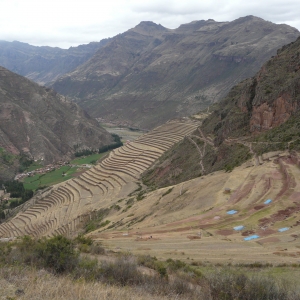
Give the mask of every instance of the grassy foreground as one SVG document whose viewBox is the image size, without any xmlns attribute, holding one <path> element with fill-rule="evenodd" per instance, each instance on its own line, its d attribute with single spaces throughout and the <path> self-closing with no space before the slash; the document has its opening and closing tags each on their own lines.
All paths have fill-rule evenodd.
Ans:
<svg viewBox="0 0 300 300">
<path fill-rule="evenodd" d="M 192 266 L 178 260 L 158 261 L 155 257 L 145 256 L 134 257 L 128 253 L 119 254 L 109 253 L 100 245 L 94 243 L 91 239 L 80 236 L 72 241 L 62 236 L 57 236 L 49 239 L 34 240 L 28 237 L 23 238 L 11 243 L 0 243 L 0 294 L 3 299 L 110 299 L 180 299 L 202 299 L 215 300 L 220 299 L 271 300 L 294 300 L 299 299 L 300 295 L 296 287 L 267 276 L 255 275 L 247 275 L 245 271 L 241 272 L 237 268 L 219 267 L 215 270 L 204 275 L 197 266 Z M 248 268 L 261 268 L 267 266 L 253 265 Z"/>
</svg>

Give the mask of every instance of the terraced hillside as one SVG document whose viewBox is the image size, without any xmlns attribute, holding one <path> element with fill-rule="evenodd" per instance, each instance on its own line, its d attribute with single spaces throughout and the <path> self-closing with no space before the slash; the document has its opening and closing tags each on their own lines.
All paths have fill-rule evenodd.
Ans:
<svg viewBox="0 0 300 300">
<path fill-rule="evenodd" d="M 220 171 L 200 177 L 175 185 L 155 190 L 145 195 L 142 201 L 131 201 L 130 209 L 125 209 L 129 200 L 125 199 L 120 203 L 121 209 L 113 214 L 107 216 L 113 226 L 107 226 L 89 234 L 95 240 L 100 240 L 107 248 L 125 250 L 137 254 L 149 254 L 163 260 L 171 258 L 189 261 L 193 260 L 198 261 L 247 263 L 252 262 L 268 262 L 273 264 L 286 263 L 300 263 L 300 154 L 295 152 L 282 151 L 262 155 L 260 163 L 256 164 L 255 157 L 229 173 Z"/>
<path fill-rule="evenodd" d="M 179 141 L 185 136 L 191 133 L 197 128 L 198 124 L 187 120 L 171 121 L 138 138 L 136 141 L 128 143 L 123 147 L 113 150 L 108 157 L 92 168 L 78 177 L 65 182 L 54 187 L 49 191 L 45 192 L 44 195 L 37 197 L 13 218 L 0 225 L 0 238 L 8 238 L 29 235 L 36 237 L 47 236 L 58 234 L 70 235 L 75 234 L 78 228 L 84 222 L 90 218 L 92 212 L 112 205 L 121 197 L 126 196 L 136 188 L 136 182 L 144 171 L 158 158 L 175 143 Z"/>
</svg>

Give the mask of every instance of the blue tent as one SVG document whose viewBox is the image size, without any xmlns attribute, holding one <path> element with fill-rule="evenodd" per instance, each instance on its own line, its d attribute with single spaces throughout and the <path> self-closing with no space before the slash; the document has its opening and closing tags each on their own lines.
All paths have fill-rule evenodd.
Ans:
<svg viewBox="0 0 300 300">
<path fill-rule="evenodd" d="M 259 238 L 259 236 L 257 235 L 251 235 L 253 236 L 249 236 L 243 239 L 246 241 L 248 241 Z"/>
<path fill-rule="evenodd" d="M 244 229 L 244 226 L 242 225 L 238 226 L 233 227 L 234 230 L 238 231 Z"/>
<path fill-rule="evenodd" d="M 283 232 L 288 230 L 291 228 L 287 227 L 282 228 L 278 229 L 279 232 Z"/>
<path fill-rule="evenodd" d="M 273 200 L 269 199 L 265 201 L 264 204 L 268 204 L 272 202 L 272 201 Z"/>
<path fill-rule="evenodd" d="M 237 213 L 237 211 L 235 210 L 229 210 L 231 211 L 227 211 L 227 215 L 228 214 L 232 215 Z"/>
</svg>

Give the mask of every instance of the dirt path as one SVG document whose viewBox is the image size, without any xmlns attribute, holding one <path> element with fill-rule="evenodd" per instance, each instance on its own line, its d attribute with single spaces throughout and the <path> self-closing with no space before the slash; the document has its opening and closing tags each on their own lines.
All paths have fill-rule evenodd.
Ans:
<svg viewBox="0 0 300 300">
<path fill-rule="evenodd" d="M 213 141 L 210 138 L 206 137 L 205 136 L 200 128 L 199 127 L 197 128 L 201 136 L 191 134 L 188 136 L 187 137 L 190 142 L 195 145 L 200 155 L 200 159 L 199 163 L 201 167 L 201 173 L 204 174 L 205 174 L 205 169 L 203 163 L 203 159 L 206 153 L 206 147 L 208 143 L 214 150 L 216 150 L 216 146 L 215 148 Z M 196 138 L 199 139 L 204 142 L 204 145 L 202 151 L 201 150 L 198 145 L 192 138 Z"/>
<path fill-rule="evenodd" d="M 204 141 L 203 151 L 201 151 L 201 150 L 195 141 L 189 136 L 187 136 L 187 138 L 190 142 L 194 144 L 198 151 L 200 155 L 200 159 L 199 163 L 201 167 L 201 173 L 204 174 L 205 170 L 203 163 L 203 158 L 205 154 L 206 143 Z"/>
</svg>

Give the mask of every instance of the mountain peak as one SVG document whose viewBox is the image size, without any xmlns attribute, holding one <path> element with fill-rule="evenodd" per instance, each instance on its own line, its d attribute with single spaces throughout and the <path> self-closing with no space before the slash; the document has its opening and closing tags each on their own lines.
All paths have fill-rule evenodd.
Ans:
<svg viewBox="0 0 300 300">
<path fill-rule="evenodd" d="M 160 24 L 157 24 L 151 21 L 141 21 L 140 23 L 130 30 L 144 35 L 151 35 L 156 32 L 159 32 L 165 31 L 169 30 Z"/>
</svg>

